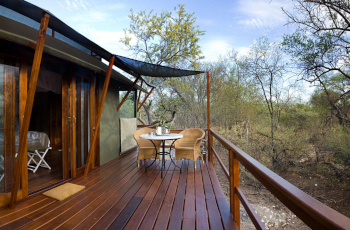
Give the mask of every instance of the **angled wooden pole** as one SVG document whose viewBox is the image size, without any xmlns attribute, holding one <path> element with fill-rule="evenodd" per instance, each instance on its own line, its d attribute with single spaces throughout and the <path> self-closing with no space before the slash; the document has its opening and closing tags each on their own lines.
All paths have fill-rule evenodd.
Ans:
<svg viewBox="0 0 350 230">
<path fill-rule="evenodd" d="M 20 139 L 19 143 L 18 154 L 16 163 L 15 170 L 11 195 L 9 206 L 10 208 L 14 208 L 17 197 L 17 193 L 18 191 L 21 174 L 21 170 L 22 168 L 24 155 L 26 155 L 26 141 L 31 115 L 38 77 L 42 56 L 48 24 L 50 15 L 46 13 L 42 17 L 34 56 L 30 79 L 29 90 L 25 107 L 24 116 L 22 124 L 20 128 Z"/>
<path fill-rule="evenodd" d="M 138 108 L 140 103 L 140 99 L 141 93 L 143 91 L 139 90 L 139 93 L 137 101 L 137 107 L 135 108 Z M 143 83 L 144 81 L 141 81 L 141 89 L 143 85 Z M 138 113 L 138 110 L 137 111 Z"/>
<path fill-rule="evenodd" d="M 99 109 L 96 115 L 96 124 L 94 132 L 96 133 L 99 128 L 100 122 L 100 121 L 102 114 L 103 107 L 107 92 L 109 84 L 111 74 L 113 65 L 114 65 L 115 55 L 113 55 L 110 60 L 108 69 L 106 74 L 106 78 L 105 79 L 102 93 L 101 100 L 99 104 Z M 95 147 L 96 140 L 98 135 L 95 135 L 94 133 L 93 137 L 92 141 L 91 141 L 86 163 L 84 172 L 84 176 L 86 177 L 89 171 L 92 160 L 93 155 L 93 151 Z"/>
<path fill-rule="evenodd" d="M 154 89 L 154 86 L 149 93 L 147 95 L 143 101 L 140 105 L 137 110 L 138 113 L 139 111 L 140 110 L 142 106 L 148 98 Z"/>
<path fill-rule="evenodd" d="M 123 104 L 132 90 L 135 86 L 137 82 L 140 78 L 141 76 L 139 75 L 131 86 L 126 94 L 122 100 L 119 104 L 117 108 L 117 112 L 118 112 L 120 108 Z"/>
</svg>

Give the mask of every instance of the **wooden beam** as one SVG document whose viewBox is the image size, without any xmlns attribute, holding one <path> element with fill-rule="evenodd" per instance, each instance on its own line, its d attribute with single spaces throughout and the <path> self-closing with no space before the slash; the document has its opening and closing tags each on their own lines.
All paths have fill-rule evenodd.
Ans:
<svg viewBox="0 0 350 230">
<path fill-rule="evenodd" d="M 207 72 L 207 120 L 208 138 L 208 157 L 212 163 L 213 165 L 213 153 L 211 151 L 211 147 L 213 143 L 213 138 L 209 136 L 211 135 L 210 130 L 210 79 L 209 72 Z"/>
<path fill-rule="evenodd" d="M 26 102 L 27 98 L 27 90 L 28 84 L 27 86 L 28 76 L 27 59 L 27 55 L 23 53 L 22 52 L 21 59 L 19 77 L 19 120 L 20 130 L 23 124 L 23 120 L 25 109 Z M 22 196 L 23 198 L 28 197 L 28 175 L 27 164 L 28 158 L 27 160 L 27 155 L 26 153 L 23 157 L 22 165 L 21 182 Z M 27 152 L 27 138 L 23 141 L 25 141 L 25 148 L 24 152 Z"/>
<path fill-rule="evenodd" d="M 35 50 L 36 50 L 36 43 L 32 42 L 31 40 L 28 45 L 30 46 L 28 47 L 30 47 Z"/>
<path fill-rule="evenodd" d="M 100 121 L 102 114 L 103 107 L 107 92 L 109 84 L 111 74 L 113 65 L 114 65 L 115 56 L 113 55 L 110 60 L 108 69 L 104 83 L 101 99 L 100 103 L 99 104 L 99 109 L 96 118 L 96 127 L 95 132 L 99 129 Z M 93 139 L 91 142 L 85 168 L 84 175 L 86 177 L 89 171 L 91 162 L 92 162 L 93 152 L 97 138 L 98 135 L 94 135 Z"/>
<path fill-rule="evenodd" d="M 45 37 L 48 25 L 50 15 L 46 13 L 42 17 L 38 36 L 37 43 L 34 56 L 30 79 L 29 90 L 26 103 L 23 121 L 20 131 L 20 139 L 16 164 L 15 169 L 14 178 L 12 187 L 11 196 L 9 207 L 14 209 L 17 196 L 21 174 L 22 164 L 24 155 L 28 154 L 25 151 L 27 134 L 29 126 L 33 104 L 37 82 L 42 56 L 45 41 Z"/>
<path fill-rule="evenodd" d="M 230 173 L 232 173 L 230 180 L 230 183 L 234 183 L 230 186 L 234 188 L 232 191 L 233 192 L 233 196 L 231 195 L 232 200 L 233 198 L 232 205 L 232 213 L 238 229 L 240 229 L 240 201 L 235 188 L 239 188 L 240 184 L 239 177 L 239 162 L 236 157 L 236 153 L 235 155 L 231 149 L 230 150 L 231 160 L 230 164 L 231 170 L 230 168 Z"/>
<path fill-rule="evenodd" d="M 140 110 L 142 106 L 148 98 L 154 89 L 154 86 L 149 93 L 147 95 L 143 101 L 140 105 L 137 110 L 138 113 L 139 111 Z"/>
<path fill-rule="evenodd" d="M 119 104 L 117 108 L 117 112 L 118 112 L 120 108 L 123 104 L 132 90 L 135 86 L 137 82 L 140 78 L 141 76 L 139 75 L 135 80 L 133 84 L 131 86 L 126 94 L 122 100 Z"/>
<path fill-rule="evenodd" d="M 137 89 L 135 89 L 134 92 L 134 115 L 135 119 L 137 116 L 137 105 L 138 107 L 137 102 Z"/>
<path fill-rule="evenodd" d="M 135 108 L 138 108 L 140 103 L 140 99 L 141 93 L 143 91 L 139 90 L 139 93 L 137 101 L 137 107 Z M 141 84 L 141 89 L 143 85 L 143 83 L 144 82 L 142 79 Z M 137 111 L 138 113 L 138 110 Z"/>
</svg>

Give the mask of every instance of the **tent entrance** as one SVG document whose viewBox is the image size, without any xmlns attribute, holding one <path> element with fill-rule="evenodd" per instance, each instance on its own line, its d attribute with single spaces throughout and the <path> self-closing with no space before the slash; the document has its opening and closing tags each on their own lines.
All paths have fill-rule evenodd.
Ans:
<svg viewBox="0 0 350 230">
<path fill-rule="evenodd" d="M 62 146 L 62 74 L 57 73 L 52 70 L 48 70 L 48 65 L 44 62 L 43 68 L 39 75 L 35 95 L 29 129 L 29 135 L 32 132 L 46 133 L 50 142 L 50 146 L 52 149 L 48 150 L 44 158 L 50 168 L 39 166 L 35 172 L 28 169 L 28 188 L 29 194 L 38 190 L 56 183 L 63 179 L 63 169 Z M 34 162 L 29 160 L 30 156 L 28 159 L 32 166 L 36 166 Z M 36 155 L 35 160 L 40 162 L 40 158 Z M 28 149 L 31 144 L 29 142 L 32 141 L 28 138 Z"/>
</svg>

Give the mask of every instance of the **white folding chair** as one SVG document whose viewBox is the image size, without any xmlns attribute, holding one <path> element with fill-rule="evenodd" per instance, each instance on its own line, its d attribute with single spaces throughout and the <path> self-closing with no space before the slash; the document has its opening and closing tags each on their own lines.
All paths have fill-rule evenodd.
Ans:
<svg viewBox="0 0 350 230">
<path fill-rule="evenodd" d="M 32 170 L 34 174 L 40 166 L 45 168 L 52 169 L 51 168 L 48 163 L 44 159 L 49 150 L 53 148 L 50 147 L 50 141 L 47 134 L 45 133 L 39 132 L 29 131 L 27 136 L 28 138 L 27 154 L 29 158 L 27 165 L 28 165 L 28 170 Z M 39 159 L 38 161 L 35 159 L 36 155 Z M 33 165 L 30 164 L 33 163 Z"/>
</svg>

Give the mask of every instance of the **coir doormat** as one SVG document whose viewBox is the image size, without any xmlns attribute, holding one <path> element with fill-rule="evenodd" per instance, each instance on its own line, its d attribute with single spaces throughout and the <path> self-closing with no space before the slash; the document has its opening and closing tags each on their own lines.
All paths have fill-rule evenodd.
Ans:
<svg viewBox="0 0 350 230">
<path fill-rule="evenodd" d="M 85 186 L 69 183 L 66 183 L 43 193 L 43 195 L 53 198 L 57 200 L 61 201 L 75 194 L 85 188 Z"/>
</svg>

